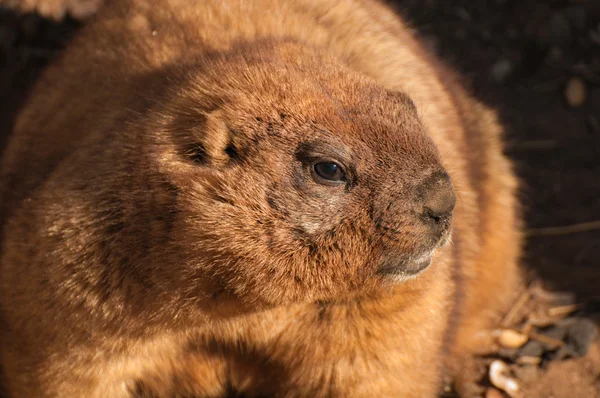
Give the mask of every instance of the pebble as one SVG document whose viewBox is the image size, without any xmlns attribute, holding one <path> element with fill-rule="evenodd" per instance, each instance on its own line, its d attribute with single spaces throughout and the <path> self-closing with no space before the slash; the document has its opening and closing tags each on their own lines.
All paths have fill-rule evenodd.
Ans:
<svg viewBox="0 0 600 398">
<path fill-rule="evenodd" d="M 527 336 L 514 330 L 510 329 L 505 329 L 498 331 L 497 338 L 498 342 L 502 347 L 509 348 L 518 348 L 523 346 L 528 340 Z"/>
<path fill-rule="evenodd" d="M 526 384 L 528 384 L 535 381 L 541 376 L 541 372 L 539 366 L 519 366 L 513 368 L 515 375 L 518 379 Z"/>
<path fill-rule="evenodd" d="M 509 77 L 513 70 L 513 65 L 511 61 L 505 58 L 501 58 L 493 64 L 490 70 L 491 75 L 496 82 L 503 82 Z"/>
<path fill-rule="evenodd" d="M 560 48 L 556 46 L 552 47 L 548 53 L 547 60 L 552 63 L 555 64 L 559 64 L 563 59 L 563 50 Z"/>
<path fill-rule="evenodd" d="M 594 322 L 590 319 L 578 318 L 568 328 L 567 345 L 572 349 L 576 356 L 585 356 L 587 353 L 590 346 L 598 335 L 598 328 Z"/>
<path fill-rule="evenodd" d="M 466 22 L 470 21 L 472 20 L 472 16 L 470 14 L 465 8 L 459 7 L 455 9 L 455 14 L 462 20 Z"/>
<path fill-rule="evenodd" d="M 525 344 L 518 352 L 518 357 L 541 357 L 544 352 L 544 346 L 540 341 L 531 340 Z"/>
<path fill-rule="evenodd" d="M 569 106 L 573 108 L 576 108 L 581 106 L 585 103 L 587 94 L 586 91 L 586 87 L 582 79 L 577 77 L 573 77 L 569 79 L 565 87 L 564 94 L 566 100 Z"/>
<path fill-rule="evenodd" d="M 567 334 L 567 326 L 557 325 L 556 326 L 552 326 L 540 331 L 540 334 L 542 334 L 553 339 L 558 340 L 564 340 Z"/>
</svg>

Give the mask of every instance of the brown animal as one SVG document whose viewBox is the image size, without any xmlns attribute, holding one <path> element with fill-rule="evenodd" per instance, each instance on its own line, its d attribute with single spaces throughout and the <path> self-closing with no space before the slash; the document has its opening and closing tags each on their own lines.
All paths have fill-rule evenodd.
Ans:
<svg viewBox="0 0 600 398">
<path fill-rule="evenodd" d="M 301 397 L 434 397 L 439 390 L 442 371 L 466 364 L 470 354 L 487 346 L 490 329 L 518 286 L 519 223 L 516 215 L 515 178 L 501 148 L 500 129 L 493 113 L 467 95 L 444 66 L 429 55 L 392 10 L 373 0 L 272 0 L 125 0 L 109 2 L 42 76 L 20 116 L 2 158 L 0 188 L 2 230 L 0 304 L 2 319 L 1 355 L 5 384 L 11 397 L 74 397 L 181 396 L 218 397 L 237 392 L 252 396 Z"/>
</svg>

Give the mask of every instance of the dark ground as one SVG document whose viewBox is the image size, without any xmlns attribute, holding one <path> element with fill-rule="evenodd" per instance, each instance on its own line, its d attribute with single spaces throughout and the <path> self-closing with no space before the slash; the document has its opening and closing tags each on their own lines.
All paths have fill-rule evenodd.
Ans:
<svg viewBox="0 0 600 398">
<path fill-rule="evenodd" d="M 461 72 L 477 97 L 498 110 L 507 131 L 507 153 L 513 159 L 522 182 L 522 199 L 528 238 L 523 262 L 533 277 L 540 279 L 547 288 L 575 293 L 578 302 L 600 303 L 600 226 L 592 224 L 587 232 L 570 233 L 569 229 L 543 229 L 600 221 L 600 0 L 395 0 L 396 7 L 426 39 L 427 43 L 449 63 Z M 31 15 L 23 16 L 0 10 L 0 149 L 9 129 L 14 115 L 39 71 L 67 41 L 70 34 L 76 30 L 76 22 L 53 23 Z M 565 86 L 571 78 L 580 79 L 585 88 L 585 102 L 579 107 L 570 107 L 565 97 Z M 578 396 L 567 385 L 565 395 L 555 390 L 535 396 Z M 559 374 L 577 374 L 578 365 L 568 364 L 577 369 L 551 370 Z M 591 316 L 600 314 L 600 305 L 591 306 Z"/>
</svg>

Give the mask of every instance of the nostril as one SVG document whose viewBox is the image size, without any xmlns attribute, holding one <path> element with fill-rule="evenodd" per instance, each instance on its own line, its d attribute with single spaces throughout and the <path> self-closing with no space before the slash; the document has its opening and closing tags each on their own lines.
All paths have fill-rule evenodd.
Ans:
<svg viewBox="0 0 600 398">
<path fill-rule="evenodd" d="M 432 211 L 431 209 L 425 208 L 424 211 L 424 215 L 430 218 L 434 221 L 439 223 L 445 215 L 446 214 L 442 214 Z"/>
<path fill-rule="evenodd" d="M 442 218 L 449 216 L 453 210 L 455 205 L 455 199 L 454 192 L 438 192 L 432 195 L 424 204 L 424 214 L 438 221 Z"/>
<path fill-rule="evenodd" d="M 424 184 L 423 207 L 423 215 L 431 219 L 437 223 L 439 223 L 450 217 L 456 202 L 456 198 L 453 186 L 449 177 L 446 173 L 440 173 L 432 177 Z"/>
</svg>

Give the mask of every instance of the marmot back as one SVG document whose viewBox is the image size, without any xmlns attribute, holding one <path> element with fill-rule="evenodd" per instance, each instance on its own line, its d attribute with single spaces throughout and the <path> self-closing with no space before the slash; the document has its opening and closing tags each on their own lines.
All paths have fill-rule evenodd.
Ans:
<svg viewBox="0 0 600 398">
<path fill-rule="evenodd" d="M 428 54 L 393 11 L 376 1 L 363 1 L 171 0 L 114 0 L 78 35 L 39 80 L 21 114 L 1 161 L 0 190 L 2 233 L 0 260 L 1 358 L 6 388 L 12 396 L 117 396 L 225 396 L 233 391 L 252 396 L 301 397 L 436 396 L 442 372 L 465 363 L 476 350 L 485 349 L 490 329 L 518 286 L 519 225 L 515 197 L 516 183 L 509 163 L 502 153 L 501 131 L 494 114 L 468 96 L 442 64 Z"/>
</svg>

